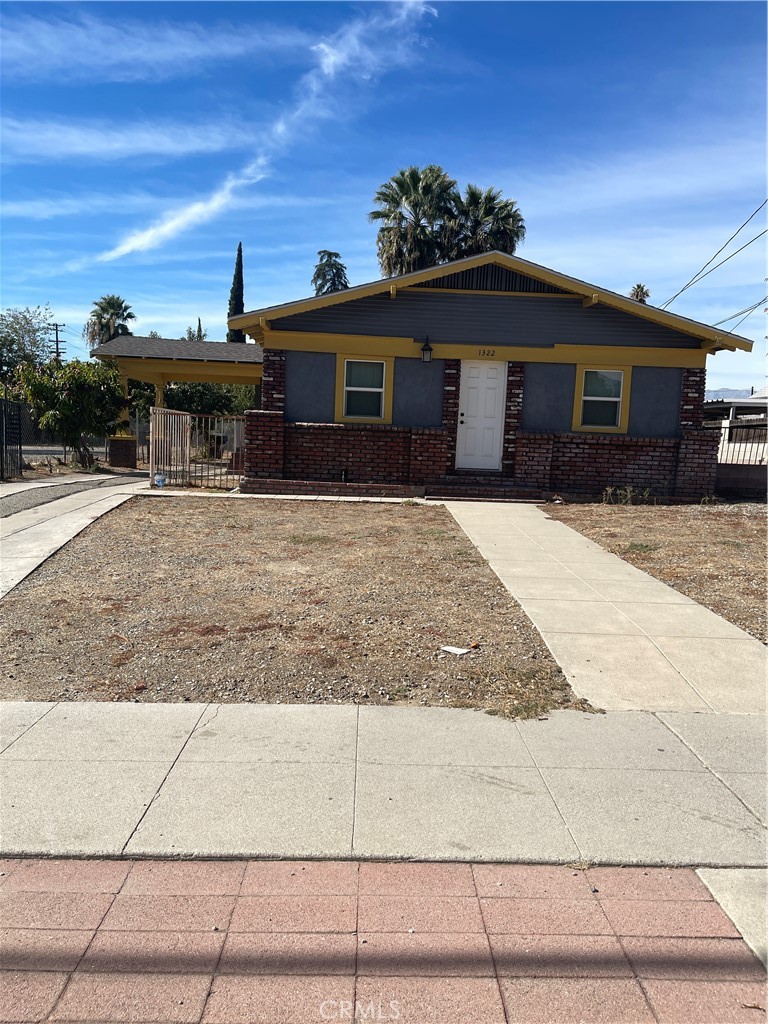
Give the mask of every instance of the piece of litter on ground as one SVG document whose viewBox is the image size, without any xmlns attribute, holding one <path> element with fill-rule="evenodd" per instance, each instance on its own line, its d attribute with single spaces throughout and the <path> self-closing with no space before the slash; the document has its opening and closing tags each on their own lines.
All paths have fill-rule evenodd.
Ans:
<svg viewBox="0 0 768 1024">
<path fill-rule="evenodd" d="M 451 646 L 441 646 L 440 650 L 456 655 L 464 655 L 469 653 L 469 649 L 462 648 Z"/>
</svg>

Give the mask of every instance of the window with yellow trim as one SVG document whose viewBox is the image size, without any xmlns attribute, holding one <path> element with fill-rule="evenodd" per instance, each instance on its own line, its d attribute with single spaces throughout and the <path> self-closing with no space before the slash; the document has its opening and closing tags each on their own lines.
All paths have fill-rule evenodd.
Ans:
<svg viewBox="0 0 768 1024">
<path fill-rule="evenodd" d="M 627 429 L 629 410 L 629 398 L 631 369 L 627 367 L 621 369 L 598 366 L 580 366 L 577 370 L 576 394 L 574 404 L 573 430 L 625 433 Z"/>
<path fill-rule="evenodd" d="M 346 359 L 344 369 L 344 395 L 343 414 L 344 418 L 382 419 L 384 415 L 384 402 L 386 369 L 384 361 L 353 360 Z"/>
</svg>

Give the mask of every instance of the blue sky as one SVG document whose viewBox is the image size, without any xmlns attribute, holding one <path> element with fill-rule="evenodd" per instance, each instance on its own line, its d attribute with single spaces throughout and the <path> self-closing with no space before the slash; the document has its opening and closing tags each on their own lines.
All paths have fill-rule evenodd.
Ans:
<svg viewBox="0 0 768 1024">
<path fill-rule="evenodd" d="M 765 5 L 715 2 L 365 3 L 4 3 L 3 7 L 3 306 L 51 304 L 73 357 L 86 354 L 79 335 L 93 300 L 106 293 L 120 293 L 138 314 L 134 332 L 178 336 L 200 316 L 212 340 L 222 340 L 237 242 L 243 240 L 246 310 L 307 295 L 318 248 L 339 250 L 353 284 L 378 278 L 374 227 L 367 219 L 374 190 L 402 166 L 437 162 L 460 182 L 499 187 L 519 204 L 529 232 L 520 256 L 625 294 L 638 280 L 650 287 L 652 303 L 661 304 L 682 286 L 765 198 Z M 763 238 L 680 297 L 670 309 L 712 324 L 758 301 L 766 293 Z M 709 387 L 762 386 L 765 356 L 762 306 L 738 330 L 756 341 L 752 355 L 722 353 L 709 362 Z M 764 229 L 761 213 L 723 255 Z"/>
</svg>

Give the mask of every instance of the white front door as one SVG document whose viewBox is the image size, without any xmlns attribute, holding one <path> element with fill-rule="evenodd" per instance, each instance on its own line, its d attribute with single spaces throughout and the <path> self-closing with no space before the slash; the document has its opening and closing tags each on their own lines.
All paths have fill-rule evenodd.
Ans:
<svg viewBox="0 0 768 1024">
<path fill-rule="evenodd" d="M 505 362 L 461 361 L 459 416 L 457 440 L 456 469 L 501 470 L 507 367 Z"/>
</svg>

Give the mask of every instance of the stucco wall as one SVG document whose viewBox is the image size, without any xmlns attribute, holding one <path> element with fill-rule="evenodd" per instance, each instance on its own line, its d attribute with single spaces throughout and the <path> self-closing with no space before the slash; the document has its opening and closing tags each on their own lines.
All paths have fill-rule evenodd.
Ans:
<svg viewBox="0 0 768 1024">
<path fill-rule="evenodd" d="M 575 364 L 557 364 L 527 363 L 524 367 L 522 424 L 523 430 L 542 432 L 562 432 L 571 430 L 576 372 Z"/>
<path fill-rule="evenodd" d="M 285 355 L 285 419 L 290 422 L 306 422 L 329 423 L 334 422 L 335 402 L 335 384 L 336 358 L 334 354 L 287 351 Z"/>
<path fill-rule="evenodd" d="M 426 365 L 419 359 L 396 358 L 394 369 L 393 425 L 399 426 L 436 428 L 442 426 L 443 406 L 444 360 L 436 360 Z"/>
<path fill-rule="evenodd" d="M 656 437 L 677 437 L 680 433 L 680 411 L 682 370 L 678 368 L 644 367 L 635 367 L 632 371 L 630 413 L 627 433 L 631 436 Z"/>
</svg>

